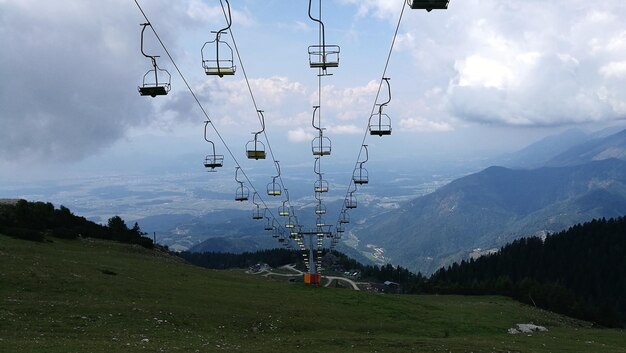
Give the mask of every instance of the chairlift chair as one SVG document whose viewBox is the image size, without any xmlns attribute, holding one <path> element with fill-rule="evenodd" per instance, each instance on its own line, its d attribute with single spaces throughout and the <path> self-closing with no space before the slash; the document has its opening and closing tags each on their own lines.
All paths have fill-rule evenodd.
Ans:
<svg viewBox="0 0 626 353">
<path fill-rule="evenodd" d="M 354 196 L 352 192 L 350 192 L 348 197 L 345 200 L 345 207 L 348 209 L 353 209 L 357 208 L 357 200 L 355 196 Z"/>
<path fill-rule="evenodd" d="M 322 215 L 326 214 L 326 208 L 321 202 L 316 206 L 315 210 L 315 214 L 318 215 Z"/>
<path fill-rule="evenodd" d="M 221 36 L 228 33 L 227 31 L 231 28 L 232 20 L 230 5 L 228 0 L 225 0 L 227 5 L 227 27 L 211 32 L 216 34 L 215 39 L 209 42 L 205 42 L 201 50 L 202 61 L 202 65 L 205 71 L 206 75 L 215 75 L 222 77 L 225 75 L 234 75 L 236 71 L 236 67 L 234 64 L 232 47 L 225 41 L 221 40 Z M 226 51 L 226 56 L 222 55 L 220 58 L 220 51 Z M 214 48 L 214 50 L 210 50 L 210 48 Z"/>
<path fill-rule="evenodd" d="M 258 115 L 259 113 L 262 129 L 257 132 L 253 132 L 254 136 L 254 139 L 250 141 L 246 144 L 246 151 L 248 159 L 253 159 L 257 160 L 266 158 L 265 146 L 262 142 L 258 140 L 258 135 L 264 132 L 265 128 L 264 118 L 262 109 L 257 111 Z"/>
<path fill-rule="evenodd" d="M 281 184 L 276 182 L 276 179 L 280 177 L 280 168 L 279 161 L 275 161 L 275 166 L 276 164 L 278 174 L 276 176 L 272 177 L 272 182 L 268 183 L 267 188 L 267 194 L 270 196 L 280 196 L 282 193 Z"/>
<path fill-rule="evenodd" d="M 240 202 L 247 201 L 249 198 L 249 189 L 245 186 L 243 182 L 238 180 L 238 172 L 240 168 L 241 167 L 236 167 L 235 179 L 239 184 L 239 186 L 236 191 L 236 195 L 235 200 Z"/>
<path fill-rule="evenodd" d="M 295 219 L 293 216 L 289 216 L 288 220 L 285 225 L 285 227 L 291 229 L 291 228 L 295 228 L 296 224 Z"/>
<path fill-rule="evenodd" d="M 335 68 L 339 66 L 339 59 L 340 47 L 337 45 L 327 45 L 325 39 L 325 30 L 324 23 L 319 19 L 312 17 L 312 0 L 309 0 L 308 14 L 310 19 L 318 23 L 320 30 L 320 39 L 321 43 L 317 45 L 312 45 L 308 47 L 309 61 L 310 67 L 320 69 L 324 72 L 319 75 L 326 75 L 327 68 Z"/>
<path fill-rule="evenodd" d="M 256 220 L 261 220 L 264 218 L 263 213 L 261 210 L 259 205 L 256 205 L 255 211 L 254 209 L 253 212 L 253 219 Z"/>
<path fill-rule="evenodd" d="M 337 45 L 312 45 L 308 47 L 309 61 L 310 67 L 325 70 L 328 68 L 335 68 L 339 66 L 339 61 L 340 47 Z"/>
<path fill-rule="evenodd" d="M 350 223 L 349 215 L 347 212 L 347 210 L 343 210 L 340 215 L 339 223 L 344 224 Z"/>
<path fill-rule="evenodd" d="M 143 27 L 141 33 L 141 53 L 146 57 L 150 59 L 153 67 L 153 69 L 147 71 L 144 75 L 142 81 L 142 85 L 137 88 L 141 96 L 150 96 L 154 98 L 158 95 L 167 95 L 171 87 L 171 75 L 167 70 L 159 68 L 156 59 L 160 56 L 146 54 L 144 50 L 144 33 L 147 26 L 151 26 L 151 23 L 144 23 L 140 25 Z M 164 75 L 168 76 L 166 80 L 159 80 L 159 76 L 164 76 Z M 148 77 L 152 77 L 152 73 L 154 76 L 154 83 Z"/>
<path fill-rule="evenodd" d="M 264 218 L 264 216 L 265 210 L 261 211 L 260 204 L 256 202 L 256 196 L 258 196 L 258 194 L 256 191 L 253 195 L 253 199 L 252 201 L 255 206 L 255 208 L 253 211 L 253 217 L 251 217 L 255 220 L 260 220 Z"/>
<path fill-rule="evenodd" d="M 257 140 L 257 136 L 255 133 L 255 137 L 254 140 L 248 142 L 246 146 L 246 153 L 248 158 L 257 160 L 266 158 L 265 146 L 262 142 Z"/>
<path fill-rule="evenodd" d="M 204 136 L 205 141 L 211 144 L 212 148 L 212 154 L 210 154 L 205 157 L 204 166 L 209 169 L 208 172 L 215 172 L 215 168 L 222 167 L 223 165 L 224 155 L 217 155 L 215 151 L 215 145 L 212 141 L 208 139 L 207 134 L 207 128 L 209 121 L 205 121 Z"/>
<path fill-rule="evenodd" d="M 317 193 L 325 193 L 329 191 L 329 186 L 328 182 L 322 179 L 320 179 L 316 181 L 314 185 L 314 192 Z"/>
<path fill-rule="evenodd" d="M 376 135 L 381 137 L 387 135 L 391 135 L 392 130 L 391 125 L 391 121 L 390 117 L 386 114 L 380 112 L 376 114 L 373 114 L 370 118 L 369 127 L 370 135 Z"/>
<path fill-rule="evenodd" d="M 407 0 L 407 4 L 413 9 L 424 9 L 429 12 L 435 9 L 442 9 L 444 10 L 448 8 L 449 0 Z"/>
<path fill-rule="evenodd" d="M 235 201 L 241 201 L 239 202 L 247 201 L 249 198 L 249 189 L 242 183 L 239 184 L 241 185 L 237 188 L 236 193 Z"/>
<path fill-rule="evenodd" d="M 287 206 L 284 204 L 288 201 L 283 201 L 283 205 L 279 207 L 279 211 L 278 212 L 279 216 L 287 217 L 290 216 L 290 210 L 289 206 Z"/>
<path fill-rule="evenodd" d="M 273 231 L 275 229 L 273 225 L 273 221 L 268 217 L 265 217 L 267 221 L 265 226 L 264 229 L 266 231 Z"/>
<path fill-rule="evenodd" d="M 222 34 L 226 34 L 226 31 L 217 35 L 216 36 L 215 40 L 209 42 L 205 42 L 201 50 L 202 60 L 202 65 L 205 71 L 205 74 L 211 76 L 217 76 L 222 77 L 226 75 L 230 76 L 235 75 L 236 69 L 233 58 L 233 51 L 230 45 L 226 42 L 220 39 Z M 220 47 L 222 52 L 226 51 L 226 58 L 220 56 Z M 214 52 L 209 53 L 208 47 L 212 48 L 215 43 Z M 208 57 L 215 57 L 215 59 L 208 59 Z M 211 54 L 215 53 L 215 55 Z"/>
<path fill-rule="evenodd" d="M 385 135 L 390 135 L 392 130 L 391 125 L 391 120 L 388 115 L 383 113 L 383 108 L 390 103 L 392 98 L 390 84 L 389 82 L 390 78 L 383 77 L 383 81 L 386 83 L 388 90 L 388 100 L 380 104 L 379 105 L 378 113 L 372 115 L 369 120 L 369 129 L 371 135 L 377 135 L 381 137 Z"/>
<path fill-rule="evenodd" d="M 320 228 L 318 227 L 325 227 L 326 225 L 326 224 L 323 219 L 321 215 L 317 217 L 316 226 L 316 227 Z"/>
<path fill-rule="evenodd" d="M 358 168 L 355 169 L 353 173 L 353 182 L 356 184 L 367 184 L 369 180 L 368 177 L 368 171 L 362 166 L 369 160 L 367 145 L 362 145 L 365 150 L 365 160 L 360 162 Z"/>
</svg>

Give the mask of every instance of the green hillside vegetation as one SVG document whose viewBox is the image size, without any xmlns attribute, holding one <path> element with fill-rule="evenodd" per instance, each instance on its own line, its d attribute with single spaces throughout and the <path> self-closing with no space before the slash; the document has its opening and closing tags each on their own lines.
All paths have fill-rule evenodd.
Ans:
<svg viewBox="0 0 626 353">
<path fill-rule="evenodd" d="M 458 263 L 436 272 L 429 280 L 429 290 L 441 293 L 484 294 L 498 294 L 510 296 L 521 301 L 575 317 L 596 322 L 606 326 L 619 327 L 626 325 L 626 217 L 620 217 L 615 219 L 601 219 L 577 225 L 565 231 L 549 236 L 544 240 L 534 237 L 517 240 L 501 249 L 498 253 Z"/>
<path fill-rule="evenodd" d="M 41 352 L 52 353 L 83 352 L 234 352 L 495 352 L 625 352 L 626 335 L 623 330 L 593 328 L 588 324 L 544 311 L 501 297 L 376 295 L 344 289 L 317 288 L 245 274 L 241 271 L 217 271 L 196 267 L 160 251 L 122 243 L 91 238 L 68 239 L 46 238 L 40 243 L 0 235 L 0 346 L 3 352 Z M 512 335 L 506 331 L 517 323 L 531 323 L 547 326 L 548 332 Z"/>
<path fill-rule="evenodd" d="M 87 237 L 112 240 L 139 245 L 148 248 L 154 248 L 153 240 L 146 237 L 136 222 L 130 230 L 121 217 L 115 215 L 109 219 L 106 226 L 100 225 L 79 216 L 74 215 L 70 210 L 62 205 L 56 210 L 52 203 L 38 202 L 31 202 L 21 199 L 14 202 L 0 203 L 0 232 L 19 238 L 35 241 L 44 241 L 46 234 L 58 238 L 75 239 L 79 237 Z"/>
</svg>

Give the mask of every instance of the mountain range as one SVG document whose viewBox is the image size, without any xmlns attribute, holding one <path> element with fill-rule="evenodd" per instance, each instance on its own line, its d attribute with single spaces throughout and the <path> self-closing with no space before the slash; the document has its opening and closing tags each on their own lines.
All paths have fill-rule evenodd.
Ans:
<svg viewBox="0 0 626 353">
<path fill-rule="evenodd" d="M 623 159 L 626 155 L 626 130 L 608 136 L 596 137 L 579 135 L 578 143 L 571 143 L 578 134 L 570 132 L 564 134 L 562 141 L 557 138 L 545 139 L 517 154 L 527 159 L 532 153 L 540 155 L 541 148 L 551 145 L 569 146 L 557 152 L 546 153 L 543 167 L 530 169 L 515 169 L 493 166 L 479 172 L 455 180 L 432 193 L 403 204 L 400 208 L 372 217 L 351 231 L 359 240 L 358 249 L 365 253 L 373 247 L 383 250 L 386 261 L 426 273 L 431 273 L 440 267 L 470 256 L 484 254 L 514 239 L 529 235 L 560 231 L 574 224 L 594 218 L 615 217 L 626 214 L 626 163 Z"/>
</svg>

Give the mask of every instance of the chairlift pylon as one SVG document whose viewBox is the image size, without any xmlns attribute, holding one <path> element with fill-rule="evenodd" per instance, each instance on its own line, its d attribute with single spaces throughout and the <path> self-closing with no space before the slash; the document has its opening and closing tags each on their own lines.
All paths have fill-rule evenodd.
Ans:
<svg viewBox="0 0 626 353">
<path fill-rule="evenodd" d="M 383 78 L 383 79 L 387 86 L 388 90 L 388 99 L 386 102 L 379 104 L 379 108 L 377 113 L 374 114 L 370 117 L 369 124 L 370 135 L 376 135 L 381 137 L 385 135 L 391 135 L 392 130 L 391 125 L 391 119 L 387 114 L 383 113 L 383 109 L 386 105 L 390 103 L 392 98 L 391 93 L 390 83 L 389 82 L 390 78 Z"/>
<path fill-rule="evenodd" d="M 206 155 L 204 163 L 204 166 L 209 169 L 208 172 L 216 172 L 215 168 L 222 167 L 223 165 L 224 155 L 217 155 L 215 151 L 215 143 L 208 139 L 207 134 L 207 127 L 210 121 L 205 121 L 204 136 L 205 141 L 211 144 L 212 148 L 212 154 Z"/>
<path fill-rule="evenodd" d="M 206 75 L 216 75 L 221 78 L 225 75 L 234 75 L 236 71 L 236 66 L 234 65 L 233 50 L 231 46 L 225 41 L 221 40 L 221 36 L 228 33 L 232 24 L 232 19 L 230 5 L 228 0 L 225 0 L 227 5 L 226 17 L 227 27 L 211 32 L 216 34 L 215 39 L 209 42 L 205 42 L 201 49 L 202 65 L 205 71 Z M 226 59 L 224 56 L 220 57 L 220 48 L 227 51 Z M 209 52 L 209 48 L 211 48 L 213 43 L 215 44 L 214 51 Z"/>
<path fill-rule="evenodd" d="M 407 0 L 407 3 L 411 9 L 424 9 L 429 12 L 435 9 L 442 9 L 444 10 L 448 8 L 449 0 Z"/>
<path fill-rule="evenodd" d="M 245 186 L 243 182 L 238 180 L 238 172 L 240 168 L 238 165 L 236 168 L 235 179 L 238 184 L 239 182 L 239 186 L 236 191 L 236 195 L 235 200 L 240 202 L 247 201 L 249 198 L 249 189 Z"/>
<path fill-rule="evenodd" d="M 263 111 L 261 110 L 257 110 L 258 115 L 259 113 L 262 129 L 257 132 L 253 132 L 254 136 L 254 139 L 250 141 L 246 144 L 246 154 L 249 159 L 253 159 L 257 160 L 266 158 L 265 146 L 262 142 L 258 140 L 258 135 L 265 131 L 265 125 Z"/>
<path fill-rule="evenodd" d="M 142 81 L 142 85 L 137 88 L 141 96 L 150 96 L 154 98 L 158 95 L 167 95 L 171 88 L 171 75 L 167 70 L 159 68 L 156 59 L 160 56 L 146 54 L 144 50 L 144 33 L 147 26 L 151 26 L 150 22 L 141 24 L 139 24 L 143 27 L 141 33 L 141 53 L 146 57 L 150 59 L 153 67 L 153 69 L 147 71 L 144 75 Z M 154 82 L 147 81 L 148 75 L 150 77 L 152 72 L 154 75 Z M 167 80 L 159 80 L 160 73 L 167 76 Z"/>
</svg>

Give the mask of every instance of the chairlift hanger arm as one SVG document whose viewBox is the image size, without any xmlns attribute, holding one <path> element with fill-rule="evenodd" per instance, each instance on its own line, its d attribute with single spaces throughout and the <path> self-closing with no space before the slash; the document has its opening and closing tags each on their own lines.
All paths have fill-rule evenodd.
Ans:
<svg viewBox="0 0 626 353">
<path fill-rule="evenodd" d="M 317 19 L 313 17 L 311 12 L 312 10 L 312 0 L 309 0 L 308 15 L 310 19 L 320 24 L 321 31 L 322 45 L 322 50 L 324 54 L 324 58 L 325 56 L 325 32 L 324 25 L 321 19 Z M 321 1 L 323 0 L 319 0 L 320 2 L 320 8 L 321 6 Z"/>
<path fill-rule="evenodd" d="M 156 70 L 156 58 L 160 56 L 155 56 L 146 54 L 144 50 L 144 35 L 146 27 L 152 25 L 148 22 L 144 23 L 139 25 L 143 27 L 141 33 L 141 53 L 146 57 L 151 59 L 154 67 L 155 67 Z"/>
<path fill-rule="evenodd" d="M 227 27 L 221 29 L 216 32 L 216 39 L 219 39 L 219 36 L 231 28 L 232 22 L 231 8 L 228 0 L 223 0 L 226 2 L 227 6 L 227 13 L 226 15 L 226 10 L 224 10 L 224 6 L 222 0 L 220 0 L 220 3 L 225 15 L 227 24 Z"/>
<path fill-rule="evenodd" d="M 365 156 L 366 156 L 365 160 L 361 162 L 361 166 L 368 161 L 369 157 L 368 149 L 368 145 L 364 144 L 365 145 L 361 145 L 364 147 L 365 151 Z"/>
<path fill-rule="evenodd" d="M 312 119 L 312 126 L 321 133 L 323 129 L 322 129 L 320 125 L 319 127 L 315 125 L 315 119 L 316 113 L 319 109 L 320 107 L 318 104 L 317 106 L 313 106 L 314 109 Z"/>
<path fill-rule="evenodd" d="M 382 112 L 383 107 L 387 105 L 391 102 L 392 98 L 390 84 L 389 82 L 390 78 L 383 77 L 383 79 L 387 86 L 388 90 L 388 100 L 380 105 L 379 108 L 379 113 L 383 113 Z"/>
<path fill-rule="evenodd" d="M 255 137 L 255 141 L 257 140 L 257 136 L 265 131 L 265 123 L 264 119 L 263 110 L 257 110 L 258 115 L 259 113 L 261 125 L 262 129 L 259 131 L 254 133 Z"/>
</svg>

